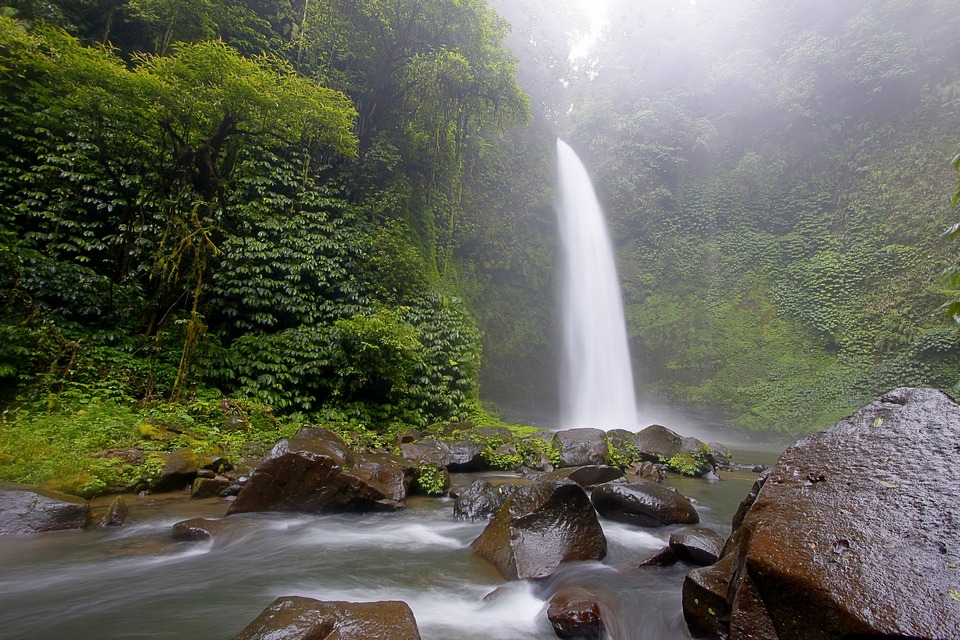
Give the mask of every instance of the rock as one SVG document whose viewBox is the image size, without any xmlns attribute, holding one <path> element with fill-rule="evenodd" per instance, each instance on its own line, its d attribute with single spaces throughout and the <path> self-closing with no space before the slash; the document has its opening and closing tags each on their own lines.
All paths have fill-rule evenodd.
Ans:
<svg viewBox="0 0 960 640">
<path fill-rule="evenodd" d="M 181 541 L 205 541 L 214 538 L 230 525 L 227 521 L 201 518 L 194 518 L 187 520 L 175 523 L 172 529 L 172 536 L 174 540 Z"/>
<path fill-rule="evenodd" d="M 123 448 L 119 449 L 109 449 L 91 454 L 90 457 L 95 458 L 107 458 L 117 460 L 124 464 L 138 465 L 143 463 L 146 459 L 146 455 L 142 450 L 135 448 Z"/>
<path fill-rule="evenodd" d="M 201 469 L 218 469 L 228 465 L 225 459 L 217 455 L 205 454 L 199 454 L 189 449 L 185 448 L 170 452 L 163 452 L 156 454 L 164 464 L 159 477 L 149 489 L 155 492 L 175 491 L 186 488 L 191 485 Z"/>
<path fill-rule="evenodd" d="M 153 441 L 162 443 L 169 444 L 175 441 L 186 433 L 183 429 L 152 418 L 145 418 L 138 426 L 138 433 L 142 438 Z"/>
<path fill-rule="evenodd" d="M 11 483 L 0 482 L 0 535 L 13 535 L 83 528 L 89 519 L 90 508 L 86 501 L 75 496 Z"/>
<path fill-rule="evenodd" d="M 473 434 L 487 440 L 493 441 L 500 444 L 512 442 L 515 438 L 512 431 L 508 427 L 494 426 L 479 426 L 472 429 Z"/>
<path fill-rule="evenodd" d="M 698 524 L 699 516 L 692 504 L 686 497 L 673 490 L 652 482 L 637 482 L 624 484 L 608 483 L 594 488 L 591 498 L 594 506 L 599 514 L 613 520 L 645 527 L 656 527 L 674 524 Z"/>
<path fill-rule="evenodd" d="M 599 429 L 585 428 L 578 428 L 555 432 L 553 439 L 553 443 L 560 452 L 560 458 L 559 467 L 571 467 L 603 464 L 607 461 L 609 452 L 605 432 Z"/>
<path fill-rule="evenodd" d="M 720 469 L 727 469 L 731 468 L 731 463 L 733 456 L 731 450 L 724 444 L 715 442 L 711 442 L 706 444 L 710 449 L 716 466 Z"/>
<path fill-rule="evenodd" d="M 285 596 L 277 599 L 232 640 L 355 640 L 420 640 L 420 634 L 412 612 L 406 603 L 398 601 L 387 601 L 360 603 L 338 602 L 325 602 L 298 596 Z"/>
<path fill-rule="evenodd" d="M 511 484 L 494 485 L 485 479 L 476 480 L 466 489 L 457 494 L 454 506 L 454 517 L 461 520 L 468 520 L 473 521 L 490 517 L 502 507 L 508 497 L 518 488 Z"/>
<path fill-rule="evenodd" d="M 389 511 L 401 509 L 414 474 L 414 467 L 400 458 L 386 454 L 351 454 L 341 438 L 327 429 L 303 429 L 293 438 L 278 442 L 245 484 L 228 510 L 228 514 L 267 511 L 318 513 L 346 511 Z"/>
<path fill-rule="evenodd" d="M 669 459 L 680 452 L 683 448 L 683 439 L 673 431 L 661 425 L 652 425 L 637 433 L 633 443 L 639 450 L 643 460 L 654 462 L 661 462 Z"/>
<path fill-rule="evenodd" d="M 483 445 L 479 443 L 465 440 L 450 442 L 442 442 L 434 440 L 423 440 L 401 445 L 401 455 L 408 460 L 442 466 L 451 472 L 472 472 L 486 469 L 486 464 L 482 456 Z"/>
<path fill-rule="evenodd" d="M 580 588 L 567 588 L 559 591 L 550 599 L 547 615 L 557 636 L 563 639 L 598 639 L 603 637 L 605 631 L 597 598 L 587 590 Z"/>
<path fill-rule="evenodd" d="M 651 566 L 656 566 L 660 567 L 674 565 L 678 560 L 674 550 L 669 546 L 663 548 L 654 554 L 642 561 L 636 566 L 640 567 Z"/>
<path fill-rule="evenodd" d="M 960 406 L 937 390 L 902 388 L 883 395 L 833 427 L 795 443 L 784 452 L 766 477 L 757 480 L 752 502 L 739 511 L 722 560 L 712 567 L 689 573 L 684 590 L 684 616 L 693 634 L 710 638 L 775 638 L 779 640 L 866 637 L 960 638 L 960 593 L 957 567 L 960 563 L 960 530 L 955 514 L 960 513 L 960 464 Z M 713 623 L 693 600 L 704 601 L 706 584 L 711 592 L 722 593 L 728 613 L 712 607 L 720 623 Z"/>
<path fill-rule="evenodd" d="M 693 638 L 727 638 L 729 629 L 729 620 L 730 608 L 726 599 L 733 556 L 728 555 L 713 565 L 693 570 L 686 575 L 682 588 L 682 604 L 684 619 Z"/>
<path fill-rule="evenodd" d="M 99 526 L 121 526 L 125 523 L 128 513 L 128 507 L 122 496 L 116 496 L 111 503 L 106 513 L 101 518 L 99 522 Z"/>
<path fill-rule="evenodd" d="M 590 465 L 580 467 L 566 468 L 547 474 L 547 478 L 559 480 L 565 478 L 573 481 L 585 488 L 589 488 L 624 477 L 624 472 L 618 468 L 605 465 Z"/>
<path fill-rule="evenodd" d="M 723 551 L 725 539 L 713 530 L 705 527 L 687 527 L 672 533 L 669 539 L 669 545 L 678 559 L 693 564 L 701 566 L 711 565 L 717 562 Z"/>
<path fill-rule="evenodd" d="M 569 481 L 542 482 L 518 488 L 506 501 L 471 547 L 496 567 L 506 579 L 540 578 L 548 576 L 563 562 L 582 560 L 602 560 L 607 553 L 607 542 L 595 512 L 584 490 L 578 485 Z"/>
<path fill-rule="evenodd" d="M 232 482 L 227 478 L 215 475 L 213 478 L 201 477 L 197 477 L 192 484 L 191 493 L 191 499 L 197 499 L 219 497 L 231 486 Z"/>
<path fill-rule="evenodd" d="M 661 464 L 655 463 L 648 461 L 634 463 L 626 470 L 630 475 L 634 475 L 643 480 L 658 483 L 662 483 L 666 477 L 666 468 Z"/>
</svg>

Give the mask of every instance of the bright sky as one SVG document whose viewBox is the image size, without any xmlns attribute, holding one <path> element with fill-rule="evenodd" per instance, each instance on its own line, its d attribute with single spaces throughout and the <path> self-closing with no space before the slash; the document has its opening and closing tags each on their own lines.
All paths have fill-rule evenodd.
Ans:
<svg viewBox="0 0 960 640">
<path fill-rule="evenodd" d="M 609 0 L 574 0 L 581 10 L 589 17 L 590 23 L 589 32 L 587 36 L 578 42 L 574 43 L 571 48 L 570 55 L 571 60 L 586 55 L 586 54 L 599 35 L 600 30 L 606 19 L 606 13 Z"/>
</svg>

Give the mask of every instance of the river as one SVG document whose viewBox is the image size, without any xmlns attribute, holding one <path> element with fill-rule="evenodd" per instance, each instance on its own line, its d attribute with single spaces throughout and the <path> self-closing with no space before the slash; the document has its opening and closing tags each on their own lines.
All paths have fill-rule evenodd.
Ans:
<svg viewBox="0 0 960 640">
<path fill-rule="evenodd" d="M 351 601 L 404 600 L 411 606 L 424 640 L 551 640 L 556 638 L 544 611 L 551 592 L 562 585 L 585 585 L 599 593 L 604 619 L 613 640 L 667 640 L 689 638 L 680 610 L 680 586 L 688 566 L 635 569 L 638 562 L 664 546 L 673 528 L 643 529 L 600 518 L 610 547 L 606 562 L 571 564 L 547 580 L 506 582 L 468 547 L 486 524 L 454 521 L 452 499 L 411 497 L 405 510 L 388 514 L 306 516 L 265 514 L 230 516 L 231 526 L 213 542 L 189 543 L 171 541 L 171 525 L 189 517 L 223 517 L 228 504 L 219 500 L 190 501 L 182 493 L 125 497 L 131 510 L 126 526 L 3 538 L 0 544 L 0 638 L 34 640 L 231 638 L 277 597 L 284 595 Z M 727 472 L 715 483 L 672 476 L 667 481 L 696 502 L 703 524 L 727 536 L 733 514 L 756 476 L 749 472 Z M 768 449 L 736 454 L 738 460 L 771 463 L 778 452 Z M 455 475 L 455 482 L 468 483 L 471 478 Z"/>
</svg>

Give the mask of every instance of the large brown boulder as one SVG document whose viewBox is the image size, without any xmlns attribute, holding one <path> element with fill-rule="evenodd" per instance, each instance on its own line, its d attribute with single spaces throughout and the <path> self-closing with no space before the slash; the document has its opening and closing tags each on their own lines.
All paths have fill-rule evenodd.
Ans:
<svg viewBox="0 0 960 640">
<path fill-rule="evenodd" d="M 477 479 L 468 488 L 458 491 L 455 497 L 454 510 L 455 519 L 473 521 L 491 517 L 501 508 L 508 498 L 517 488 L 515 484 L 503 483 L 495 485 L 485 479 Z"/>
<path fill-rule="evenodd" d="M 90 514 L 90 508 L 86 501 L 75 496 L 11 483 L 0 483 L 0 535 L 12 535 L 82 528 L 87 524 Z"/>
<path fill-rule="evenodd" d="M 676 524 L 699 524 L 699 515 L 689 499 L 676 491 L 653 482 L 642 481 L 633 483 L 607 483 L 594 488 L 591 498 L 594 506 L 599 514 L 612 520 L 645 527 L 657 527 Z"/>
<path fill-rule="evenodd" d="M 549 603 L 547 615 L 557 636 L 563 639 L 577 639 L 581 640 L 596 639 L 603 637 L 605 630 L 601 614 L 601 610 L 596 596 L 586 589 L 575 587 L 570 587 L 559 591 L 552 596 Z"/>
<path fill-rule="evenodd" d="M 571 481 L 547 482 L 519 487 L 507 500 L 480 535 L 471 545 L 476 552 L 494 565 L 506 579 L 542 578 L 550 575 L 562 562 L 584 560 L 601 560 L 606 556 L 607 542 L 596 514 L 583 488 Z"/>
<path fill-rule="evenodd" d="M 609 451 L 605 432 L 599 429 L 589 428 L 576 428 L 556 432 L 552 440 L 560 454 L 558 467 L 574 467 L 605 464 L 609 456 Z"/>
<path fill-rule="evenodd" d="M 960 531 L 955 515 L 960 512 L 960 464 L 960 406 L 937 390 L 903 388 L 887 393 L 829 429 L 798 442 L 785 451 L 768 475 L 761 479 L 733 521 L 736 528 L 727 542 L 724 558 L 714 566 L 690 572 L 684 584 L 684 616 L 694 637 L 805 640 L 863 637 L 960 638 Z M 701 611 L 705 601 L 710 601 L 709 612 Z"/>
<path fill-rule="evenodd" d="M 483 455 L 483 445 L 477 442 L 463 440 L 447 442 L 428 439 L 415 442 L 401 444 L 401 455 L 405 459 L 420 463 L 427 463 L 441 466 L 454 473 L 480 471 L 487 467 Z"/>
<path fill-rule="evenodd" d="M 412 612 L 406 603 L 399 601 L 356 603 L 334 601 L 328 602 L 297 596 L 288 596 L 277 599 L 232 640 L 358 640 L 420 640 L 420 634 Z"/>
<path fill-rule="evenodd" d="M 351 454 L 341 438 L 327 429 L 302 429 L 295 437 L 278 442 L 240 491 L 227 514 L 268 511 L 320 513 L 344 511 L 388 511 L 402 509 L 414 472 L 413 467 L 401 458 L 385 454 Z"/>
</svg>

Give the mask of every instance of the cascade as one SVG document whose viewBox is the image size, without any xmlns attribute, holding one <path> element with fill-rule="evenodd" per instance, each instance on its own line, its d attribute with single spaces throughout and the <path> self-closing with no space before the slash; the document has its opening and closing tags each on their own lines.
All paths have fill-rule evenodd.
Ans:
<svg viewBox="0 0 960 640">
<path fill-rule="evenodd" d="M 561 428 L 595 427 L 605 430 L 620 428 L 631 430 L 637 428 L 637 409 L 621 295 L 611 244 L 603 214 L 586 169 L 571 146 L 557 139 L 559 194 L 557 208 L 562 254 L 561 298 L 564 354 L 561 388 Z"/>
</svg>

